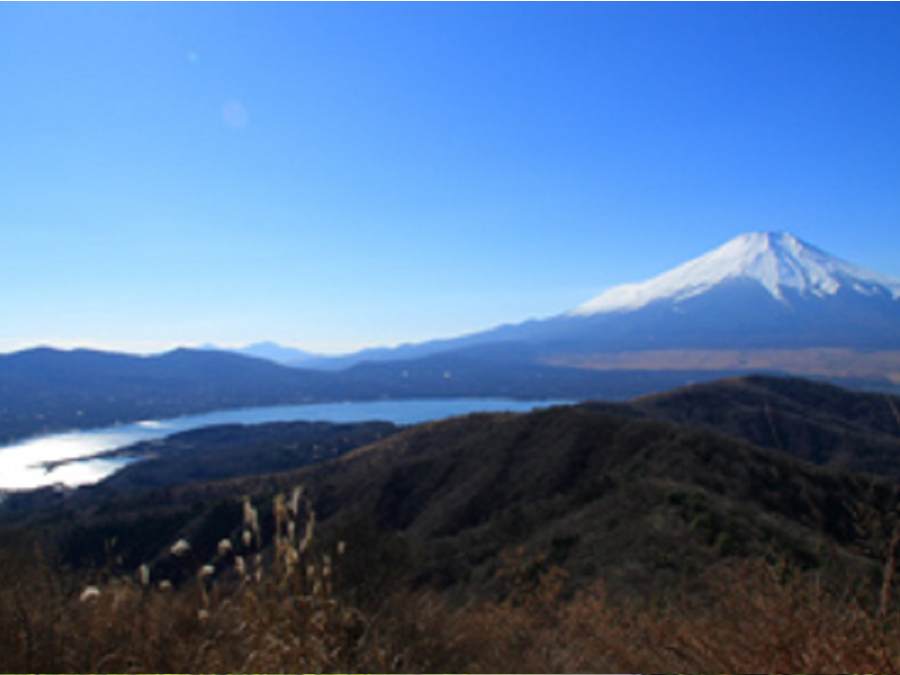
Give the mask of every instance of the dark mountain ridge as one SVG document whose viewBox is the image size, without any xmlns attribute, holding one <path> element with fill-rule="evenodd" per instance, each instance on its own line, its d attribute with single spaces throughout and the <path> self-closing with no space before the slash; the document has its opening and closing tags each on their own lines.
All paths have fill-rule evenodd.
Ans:
<svg viewBox="0 0 900 675">
<path fill-rule="evenodd" d="M 778 450 L 816 464 L 900 478 L 900 397 L 884 394 L 851 391 L 825 383 L 793 378 L 750 376 L 694 385 L 669 392 L 645 396 L 629 403 L 629 408 L 654 418 L 706 428 L 767 448 Z"/>
</svg>

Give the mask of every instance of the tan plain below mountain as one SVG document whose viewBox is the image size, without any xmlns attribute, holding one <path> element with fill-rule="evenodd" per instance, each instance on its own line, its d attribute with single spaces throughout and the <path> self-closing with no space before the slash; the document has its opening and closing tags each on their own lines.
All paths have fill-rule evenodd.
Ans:
<svg viewBox="0 0 900 675">
<path fill-rule="evenodd" d="M 807 349 L 711 350 L 647 350 L 552 357 L 545 360 L 548 365 L 569 366 L 597 370 L 707 370 L 711 371 L 732 370 L 771 370 L 800 375 L 857 378 L 885 378 L 896 384 L 900 384 L 900 351 L 860 351 L 838 348 L 811 348 Z"/>
</svg>

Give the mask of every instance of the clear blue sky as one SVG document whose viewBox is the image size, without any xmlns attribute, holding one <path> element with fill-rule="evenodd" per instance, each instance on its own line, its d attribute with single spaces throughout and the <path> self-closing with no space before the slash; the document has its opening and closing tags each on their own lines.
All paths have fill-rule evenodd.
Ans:
<svg viewBox="0 0 900 675">
<path fill-rule="evenodd" d="M 612 284 L 643 279 L 751 229 L 789 230 L 823 249 L 884 273 L 900 277 L 900 5 L 476 4 L 235 4 L 65 4 L 0 4 L 0 351 L 41 343 L 148 351 L 207 341 L 236 345 L 265 338 L 328 352 L 450 335 L 567 310 Z"/>
</svg>

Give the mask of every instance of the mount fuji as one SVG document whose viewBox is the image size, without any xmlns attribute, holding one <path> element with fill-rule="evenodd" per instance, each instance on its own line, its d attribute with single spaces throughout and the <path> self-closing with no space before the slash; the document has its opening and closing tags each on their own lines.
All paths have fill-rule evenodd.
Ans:
<svg viewBox="0 0 900 675">
<path fill-rule="evenodd" d="M 615 286 L 571 310 L 549 318 L 508 325 L 465 336 L 388 349 L 373 349 L 307 366 L 343 367 L 364 361 L 410 360 L 450 352 L 476 358 L 525 360 L 564 365 L 592 366 L 601 361 L 609 364 L 609 354 L 633 353 L 684 352 L 735 350 L 829 350 L 833 358 L 836 350 L 900 350 L 900 281 L 853 265 L 785 232 L 755 232 L 737 236 L 720 247 L 646 281 Z"/>
<path fill-rule="evenodd" d="M 738 236 L 715 250 L 645 282 L 616 286 L 578 307 L 572 314 L 587 316 L 603 313 L 634 311 L 660 301 L 680 303 L 708 292 L 723 284 L 743 280 L 759 285 L 774 299 L 789 307 L 800 299 L 825 298 L 847 292 L 867 297 L 881 297 L 900 300 L 900 281 L 877 274 L 838 259 L 787 233 L 758 232 Z"/>
</svg>

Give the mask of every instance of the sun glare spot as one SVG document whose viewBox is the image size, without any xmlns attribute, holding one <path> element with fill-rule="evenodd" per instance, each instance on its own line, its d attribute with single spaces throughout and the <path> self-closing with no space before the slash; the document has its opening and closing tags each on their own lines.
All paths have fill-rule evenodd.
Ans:
<svg viewBox="0 0 900 675">
<path fill-rule="evenodd" d="M 249 115 L 243 103 L 237 100 L 230 100 L 222 105 L 222 117 L 225 124 L 230 128 L 239 129 L 245 128 L 249 123 Z"/>
</svg>

